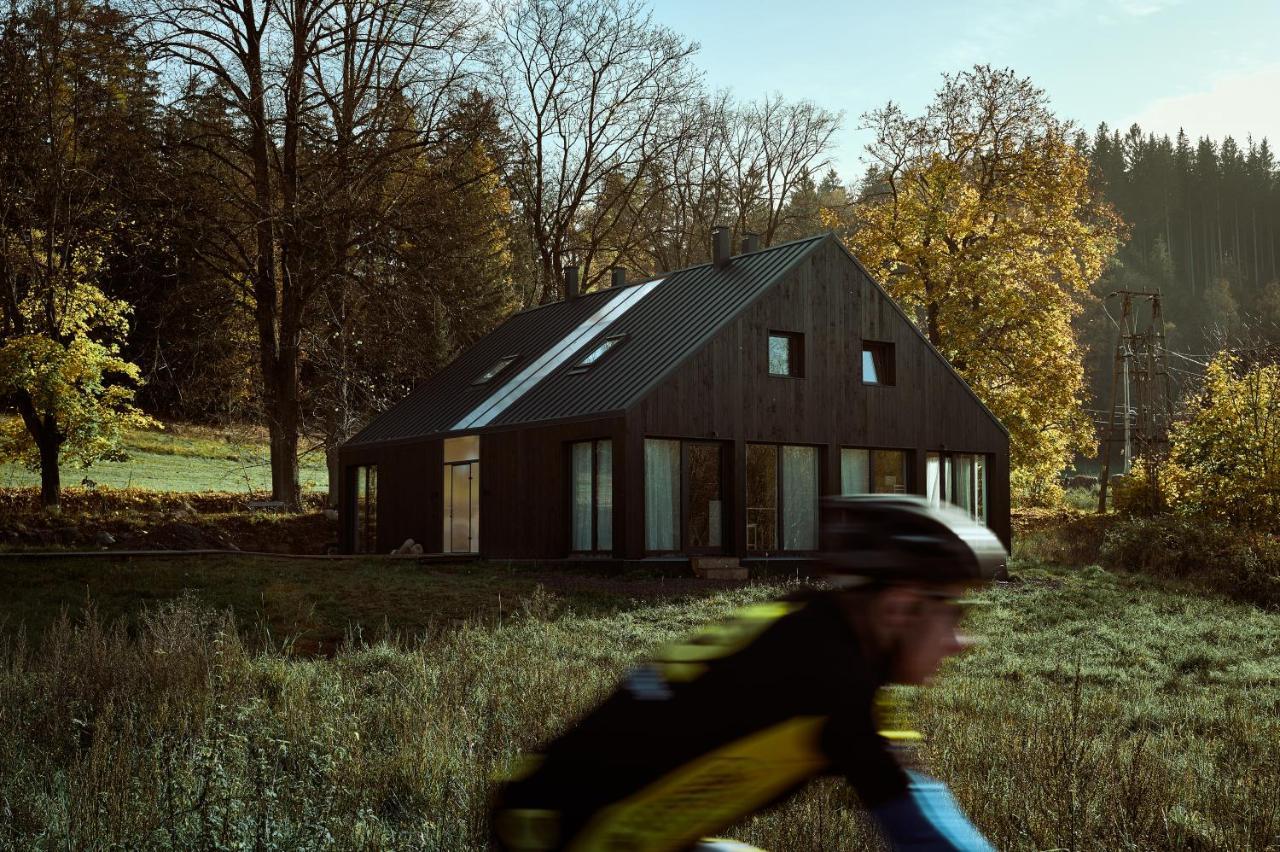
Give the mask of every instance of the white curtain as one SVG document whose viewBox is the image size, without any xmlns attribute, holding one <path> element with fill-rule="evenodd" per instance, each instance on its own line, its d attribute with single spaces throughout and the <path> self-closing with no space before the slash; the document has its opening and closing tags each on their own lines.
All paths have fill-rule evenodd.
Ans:
<svg viewBox="0 0 1280 852">
<path fill-rule="evenodd" d="M 612 457 L 611 440 L 596 441 L 595 473 L 596 483 L 596 521 L 597 549 L 601 551 L 612 551 Z"/>
<path fill-rule="evenodd" d="M 817 550 L 818 487 L 817 482 L 817 449 L 812 447 L 784 446 L 782 464 L 784 523 L 783 550 Z"/>
<path fill-rule="evenodd" d="M 592 441 L 573 443 L 571 451 L 572 489 L 572 551 L 589 551 L 593 549 L 592 532 L 593 446 Z"/>
<path fill-rule="evenodd" d="M 961 454 L 955 457 L 956 473 L 956 487 L 955 504 L 972 516 L 974 511 L 973 455 Z"/>
<path fill-rule="evenodd" d="M 941 456 L 937 453 L 926 453 L 926 495 L 930 505 L 940 506 L 942 501 Z"/>
<path fill-rule="evenodd" d="M 986 474 L 987 468 L 986 457 L 982 455 L 975 455 L 974 476 L 976 491 L 975 508 L 978 520 L 985 523 L 988 515 L 987 504 L 987 483 Z"/>
<path fill-rule="evenodd" d="M 673 440 L 645 439 L 645 508 L 646 548 L 651 551 L 676 551 L 680 549 L 680 442 Z"/>
<path fill-rule="evenodd" d="M 843 495 L 853 495 L 870 493 L 870 486 L 869 450 L 864 449 L 850 449 L 846 448 L 841 450 L 841 486 Z"/>
</svg>

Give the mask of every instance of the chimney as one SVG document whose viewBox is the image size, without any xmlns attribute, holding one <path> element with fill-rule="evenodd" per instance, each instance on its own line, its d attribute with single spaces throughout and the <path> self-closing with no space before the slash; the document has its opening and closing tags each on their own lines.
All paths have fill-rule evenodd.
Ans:
<svg viewBox="0 0 1280 852">
<path fill-rule="evenodd" d="M 579 270 L 577 266 L 564 267 L 564 277 L 565 299 L 570 300 L 577 298 L 579 294 Z"/>
<path fill-rule="evenodd" d="M 611 267 L 611 287 L 618 288 L 626 286 L 626 279 L 627 273 L 625 267 L 617 266 Z"/>
<path fill-rule="evenodd" d="M 741 254 L 748 254 L 760 250 L 761 246 L 760 234 L 749 232 L 745 233 L 741 243 Z"/>
<path fill-rule="evenodd" d="M 730 229 L 723 225 L 717 225 L 711 230 L 712 248 L 712 257 L 714 265 L 721 268 L 729 266 L 731 252 L 730 245 Z"/>
</svg>

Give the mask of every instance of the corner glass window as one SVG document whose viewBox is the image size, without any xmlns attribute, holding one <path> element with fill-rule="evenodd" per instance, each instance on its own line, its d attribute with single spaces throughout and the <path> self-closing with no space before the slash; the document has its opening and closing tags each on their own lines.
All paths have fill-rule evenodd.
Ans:
<svg viewBox="0 0 1280 852">
<path fill-rule="evenodd" d="M 798 377 L 803 374 L 802 335 L 775 331 L 768 334 L 768 367 L 770 375 Z"/>
<path fill-rule="evenodd" d="M 894 344 L 888 342 L 864 341 L 862 351 L 861 373 L 863 384 L 886 385 L 896 385 L 896 377 L 894 359 Z"/>
<path fill-rule="evenodd" d="M 376 553 L 377 541 L 377 467 L 373 465 L 355 467 L 353 470 L 355 482 L 354 531 L 354 552 L 359 553 Z"/>
</svg>

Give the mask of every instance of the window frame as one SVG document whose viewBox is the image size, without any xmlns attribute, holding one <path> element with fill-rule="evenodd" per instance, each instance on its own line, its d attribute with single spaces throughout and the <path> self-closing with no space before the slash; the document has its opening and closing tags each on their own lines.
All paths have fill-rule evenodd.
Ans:
<svg viewBox="0 0 1280 852">
<path fill-rule="evenodd" d="M 863 339 L 861 343 L 859 365 L 859 379 L 864 386 L 881 387 L 891 387 L 896 386 L 896 345 L 891 341 Z M 873 365 L 876 369 L 878 380 L 874 381 L 868 381 L 866 371 L 866 359 L 870 353 Z"/>
<path fill-rule="evenodd" d="M 766 370 L 769 377 L 786 378 L 803 378 L 805 374 L 805 358 L 804 333 L 771 329 L 766 332 Z M 772 342 L 774 338 L 786 340 L 788 344 L 788 373 L 777 373 L 772 370 Z"/>
<path fill-rule="evenodd" d="M 374 464 L 352 465 L 348 468 L 351 473 L 351 480 L 349 485 L 352 509 L 351 518 L 352 554 L 374 554 L 378 552 L 377 532 L 378 476 L 378 464 Z M 369 498 L 370 471 L 372 473 L 373 491 L 372 502 Z M 367 507 L 371 501 L 374 510 L 371 517 Z M 362 502 L 362 483 L 364 498 Z"/>
<path fill-rule="evenodd" d="M 620 333 L 604 337 L 591 347 L 587 353 L 570 367 L 568 373 L 574 375 L 584 373 L 589 371 L 596 367 L 606 360 L 631 338 L 628 333 Z M 589 360 L 600 348 L 607 345 L 603 352 L 593 360 Z"/>
<path fill-rule="evenodd" d="M 886 494 L 914 494 L 914 449 L 898 447 L 842 446 L 839 447 L 841 460 L 839 489 L 842 496 Z M 873 490 L 878 470 L 876 459 L 877 453 L 901 453 L 902 463 L 900 470 L 903 490 L 899 492 L 878 492 Z M 867 479 L 865 491 L 853 492 L 846 491 L 843 477 L 844 469 L 843 459 L 845 451 L 858 451 L 867 453 L 866 465 Z"/>
<path fill-rule="evenodd" d="M 601 444 L 610 444 L 610 490 L 612 495 L 614 472 L 612 439 L 607 437 L 571 441 L 567 442 L 566 462 L 568 467 L 569 496 L 568 494 L 569 508 L 568 514 L 570 525 L 568 552 L 572 555 L 587 556 L 612 555 L 614 551 L 613 543 L 614 523 L 613 502 L 610 503 L 610 548 L 604 549 L 600 548 L 599 513 L 599 453 Z M 590 520 L 591 524 L 591 550 L 582 550 L 575 548 L 574 535 L 574 478 L 573 457 L 574 447 L 584 444 L 590 446 L 591 474 Z"/>
<path fill-rule="evenodd" d="M 469 384 L 474 387 L 484 386 L 492 383 L 498 378 L 509 371 L 514 364 L 518 362 L 521 356 L 520 352 L 500 357 Z"/>
<path fill-rule="evenodd" d="M 743 511 L 745 551 L 750 556 L 765 554 L 786 555 L 803 555 L 819 552 L 821 545 L 821 527 L 816 530 L 815 549 L 794 549 L 787 546 L 785 531 L 786 505 L 784 478 L 784 448 L 796 447 L 814 450 L 816 500 L 819 514 L 823 492 L 823 478 L 825 445 L 800 443 L 783 443 L 764 441 L 748 441 L 746 445 L 746 455 L 749 456 L 749 447 L 754 446 L 772 447 L 775 451 L 775 515 L 776 549 L 751 549 L 746 536 L 745 524 L 749 522 L 746 514 L 749 509 L 749 497 Z M 745 485 L 750 480 L 745 466 L 742 475 Z M 746 498 L 745 488 L 742 495 Z"/>
</svg>

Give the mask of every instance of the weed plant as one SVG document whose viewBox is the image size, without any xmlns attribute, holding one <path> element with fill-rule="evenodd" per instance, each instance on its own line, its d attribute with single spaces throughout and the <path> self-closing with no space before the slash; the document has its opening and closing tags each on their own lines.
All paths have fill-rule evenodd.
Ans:
<svg viewBox="0 0 1280 852">
<path fill-rule="evenodd" d="M 521 752 L 549 739 L 607 693 L 629 664 L 658 644 L 748 602 L 787 591 L 783 585 L 758 585 L 675 601 L 645 601 L 605 612 L 577 611 L 574 598 L 536 589 L 496 616 L 367 646 L 353 641 L 331 659 L 299 659 L 287 647 L 246 639 L 231 614 L 212 612 L 191 600 L 164 603 L 132 623 L 108 626 L 93 611 L 61 619 L 29 642 L 10 631 L 0 658 L 0 847 L 97 849 L 483 849 L 490 784 Z M 960 801 L 1001 849 L 1280 849 L 1280 634 L 1275 616 L 1250 607 L 1179 592 L 1139 576 L 1041 570 L 1022 564 L 1012 582 L 985 593 L 972 624 L 987 639 L 973 654 L 954 662 L 918 701 L 926 765 L 952 783 Z M 838 782 L 821 782 L 777 809 L 757 815 L 729 833 L 771 850 L 870 849 L 876 840 Z"/>
</svg>

